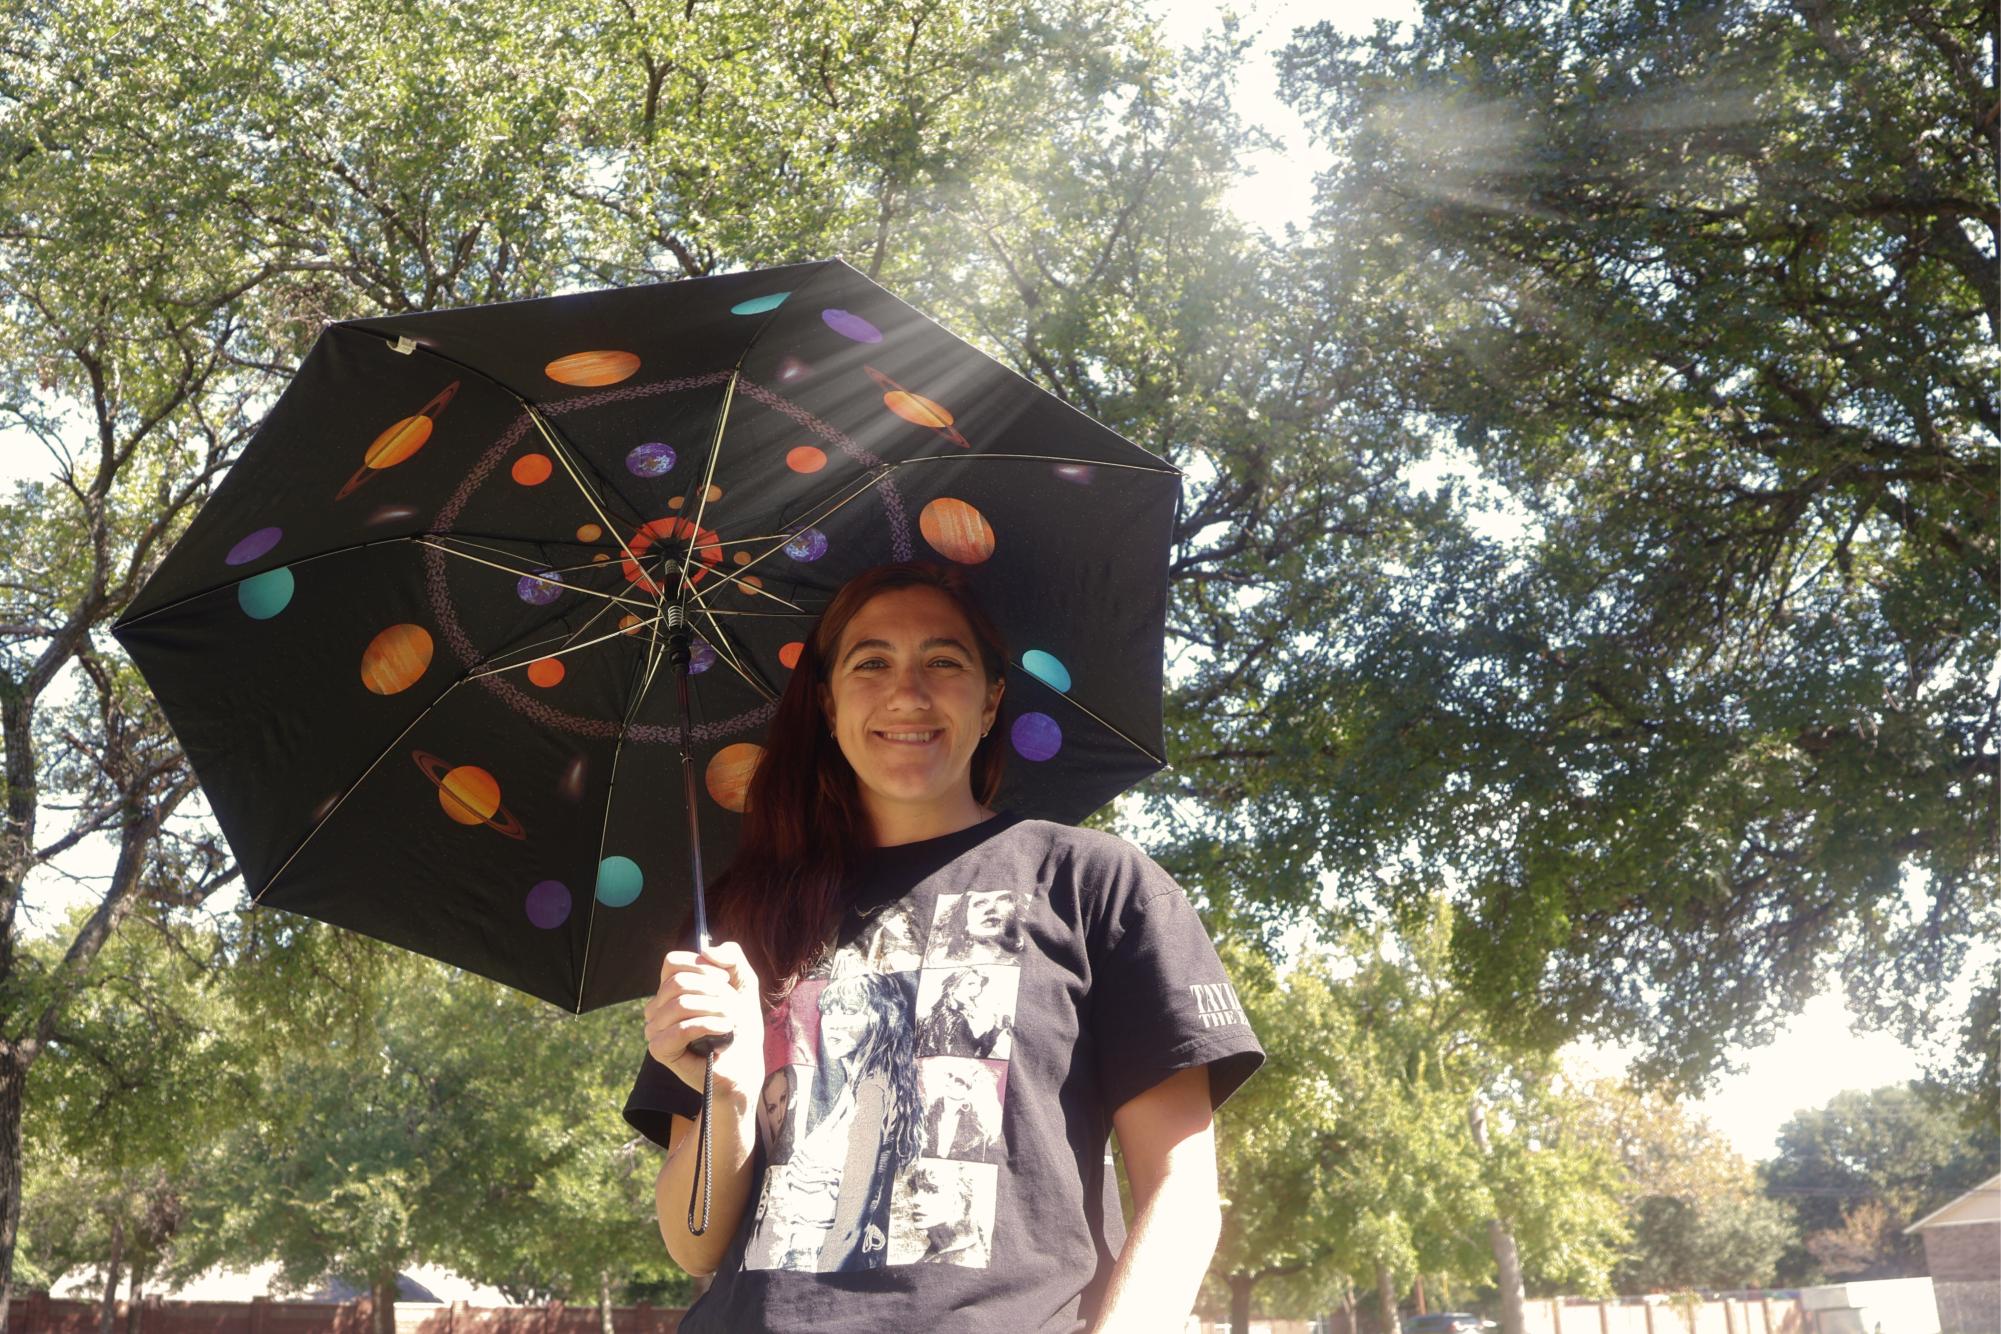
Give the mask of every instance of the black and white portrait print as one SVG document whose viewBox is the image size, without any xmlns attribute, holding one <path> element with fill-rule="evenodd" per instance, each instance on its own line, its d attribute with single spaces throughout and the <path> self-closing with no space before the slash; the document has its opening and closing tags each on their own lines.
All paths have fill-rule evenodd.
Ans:
<svg viewBox="0 0 2001 1334">
<path fill-rule="evenodd" d="M 960 894 L 940 895 L 925 960 L 927 965 L 1014 964 L 1025 945 L 1023 909 L 1030 895 L 1013 889 L 972 889 Z"/>
<path fill-rule="evenodd" d="M 850 1271 L 895 1264 L 940 1263 L 985 1268 L 991 1254 L 998 1166 L 1006 1161 L 1003 1113 L 1030 894 L 977 890 L 939 896 L 921 915 L 905 900 L 864 915 L 860 929 L 828 950 L 769 1016 L 765 1045 L 766 1077 L 755 1108 L 766 1168 L 742 1262 L 747 1270 Z"/>
<path fill-rule="evenodd" d="M 889 1244 L 889 1264 L 948 1264 L 985 1269 L 990 1260 L 998 1167 L 990 1164 L 927 1159 L 921 1159 L 903 1178 L 893 1212 Z"/>
<path fill-rule="evenodd" d="M 924 1137 L 922 1153 L 925 1157 L 1000 1163 L 1005 1155 L 1001 1121 L 1006 1062 L 959 1057 L 936 1057 L 920 1060 L 920 1085 L 924 1102 Z"/>
<path fill-rule="evenodd" d="M 917 1050 L 918 1056 L 961 1056 L 1005 1061 L 1009 1059 L 1020 968 L 1007 967 L 925 968 L 920 975 L 916 1004 L 918 1019 Z"/>
</svg>

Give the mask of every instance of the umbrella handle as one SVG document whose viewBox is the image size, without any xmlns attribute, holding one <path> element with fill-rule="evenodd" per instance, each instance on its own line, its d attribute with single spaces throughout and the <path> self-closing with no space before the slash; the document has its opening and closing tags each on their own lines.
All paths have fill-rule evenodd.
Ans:
<svg viewBox="0 0 2001 1334">
<path fill-rule="evenodd" d="M 690 1236 L 702 1236 L 708 1228 L 711 1208 L 712 1166 L 711 1121 L 713 1111 L 713 1093 L 715 1054 L 713 1048 L 706 1053 L 706 1059 L 698 1137 L 698 1153 L 695 1178 L 691 1183 L 691 1192 L 686 1221 Z M 698 1221 L 695 1206 L 699 1192 L 700 1216 Z"/>
</svg>

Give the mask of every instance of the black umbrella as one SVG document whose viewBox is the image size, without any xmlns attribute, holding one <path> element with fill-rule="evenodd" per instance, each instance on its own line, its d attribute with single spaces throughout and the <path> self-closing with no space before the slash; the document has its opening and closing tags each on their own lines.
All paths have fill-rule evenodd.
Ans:
<svg viewBox="0 0 2001 1334">
<path fill-rule="evenodd" d="M 1003 725 L 1013 751 L 1001 804 L 1030 815 L 1073 822 L 1160 767 L 1161 650 L 1176 470 L 998 364 L 837 260 L 636 288 L 330 325 L 231 472 L 115 628 L 177 732 L 258 904 L 300 912 L 440 959 L 579 1012 L 647 994 L 707 866 L 727 864 L 760 737 L 810 622 L 845 579 L 877 562 L 921 557 L 959 562 L 1011 645 Z"/>
</svg>

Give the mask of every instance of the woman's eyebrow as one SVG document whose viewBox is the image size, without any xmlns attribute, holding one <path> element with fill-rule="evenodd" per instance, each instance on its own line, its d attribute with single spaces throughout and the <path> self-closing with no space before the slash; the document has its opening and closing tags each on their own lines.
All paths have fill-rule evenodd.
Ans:
<svg viewBox="0 0 2001 1334">
<path fill-rule="evenodd" d="M 960 653 L 970 658 L 973 654 L 970 649 L 955 637 L 933 637 L 924 641 L 920 646 L 920 651 L 928 651 L 937 647 L 949 647 L 957 649 Z M 883 639 L 867 639 L 856 642 L 848 649 L 841 661 L 844 663 L 855 654 L 865 649 L 876 650 L 893 650 L 894 645 Z"/>
</svg>

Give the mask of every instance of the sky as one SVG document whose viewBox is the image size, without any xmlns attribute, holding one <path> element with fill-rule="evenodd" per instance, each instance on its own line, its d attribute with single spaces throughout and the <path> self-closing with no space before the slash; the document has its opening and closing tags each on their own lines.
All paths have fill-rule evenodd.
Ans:
<svg viewBox="0 0 2001 1334">
<path fill-rule="evenodd" d="M 1733 1072 L 1695 1106 L 1748 1158 L 1757 1161 L 1773 1154 L 1778 1129 L 1795 1111 L 1820 1106 L 1845 1088 L 1870 1088 L 1915 1077 L 1921 1068 L 1915 1055 L 1892 1037 L 1852 1033 L 1852 1021 L 1837 991 L 1822 993 L 1766 1047 L 1732 1052 Z M 1227 194 L 1226 201 L 1244 220 L 1279 235 L 1287 222 L 1304 228 L 1311 211 L 1312 177 L 1328 160 L 1311 146 L 1301 121 L 1279 100 L 1272 56 L 1297 25 L 1325 19 L 1350 32 L 1365 33 L 1377 18 L 1408 22 L 1417 6 L 1404 0 L 1268 0 L 1265 4 L 1230 6 L 1259 41 L 1242 72 L 1235 102 L 1241 116 L 1278 136 L 1284 144 L 1279 152 L 1247 154 L 1243 165 L 1252 174 Z M 1200 0 L 1168 0 L 1155 6 L 1171 41 L 1192 43 L 1217 22 L 1225 6 Z M 17 433 L 0 434 L 0 487 L 48 473 L 49 459 L 39 446 Z M 1579 1077 L 1622 1074 L 1627 1056 L 1615 1049 L 1579 1046 L 1565 1053 Z M 32 907 L 50 910 L 73 894 L 60 881 L 44 879 L 32 897 Z M 74 869 L 91 875 L 108 869 L 108 856 L 96 868 L 80 861 Z M 53 914 L 37 913 L 46 924 Z"/>
</svg>

